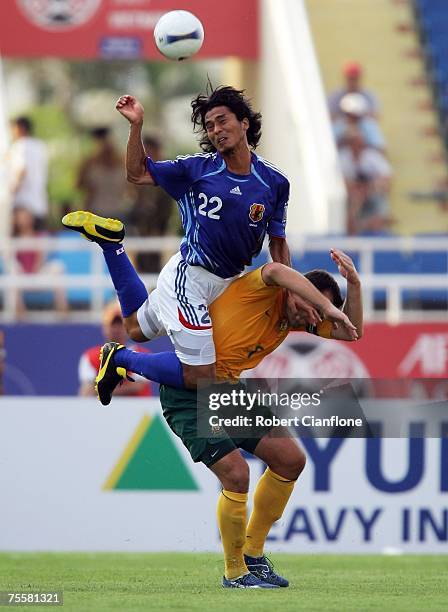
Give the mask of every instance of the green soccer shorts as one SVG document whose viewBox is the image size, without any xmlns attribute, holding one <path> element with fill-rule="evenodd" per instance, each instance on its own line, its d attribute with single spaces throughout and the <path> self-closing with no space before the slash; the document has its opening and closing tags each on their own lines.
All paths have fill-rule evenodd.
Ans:
<svg viewBox="0 0 448 612">
<path fill-rule="evenodd" d="M 164 417 L 170 428 L 182 441 L 184 445 L 188 450 L 194 462 L 203 462 L 208 468 L 223 457 L 238 448 L 253 454 L 261 438 L 230 438 L 224 431 L 217 436 L 208 438 L 198 438 L 197 433 L 197 394 L 196 390 L 178 389 L 165 385 L 160 385 L 160 400 Z"/>
</svg>

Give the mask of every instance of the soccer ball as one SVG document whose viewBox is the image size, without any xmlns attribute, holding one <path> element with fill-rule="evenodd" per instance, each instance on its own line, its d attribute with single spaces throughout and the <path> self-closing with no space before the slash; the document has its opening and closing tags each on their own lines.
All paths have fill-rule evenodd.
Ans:
<svg viewBox="0 0 448 612">
<path fill-rule="evenodd" d="M 157 23 L 154 30 L 154 36 L 156 45 L 159 51 L 168 59 L 181 61 L 197 53 L 203 44 L 204 36 L 204 32 L 202 24 L 198 18 L 190 12 L 182 10 L 175 10 L 167 13 L 162 16 Z"/>
</svg>

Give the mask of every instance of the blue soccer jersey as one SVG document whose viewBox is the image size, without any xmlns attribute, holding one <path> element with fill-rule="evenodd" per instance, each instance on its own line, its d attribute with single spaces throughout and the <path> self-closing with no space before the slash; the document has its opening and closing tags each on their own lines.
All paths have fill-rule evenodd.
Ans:
<svg viewBox="0 0 448 612">
<path fill-rule="evenodd" d="M 289 196 L 289 183 L 286 177 L 268 161 L 252 153 L 251 171 L 250 175 L 237 175 L 228 171 L 224 159 L 217 153 L 200 153 L 195 155 L 179 156 L 175 160 L 156 162 L 147 157 L 147 168 L 156 183 L 177 200 L 185 235 L 180 247 L 184 260 L 191 265 L 198 265 L 223 278 L 228 278 L 240 273 L 260 251 L 266 234 L 278 237 L 285 237 L 286 213 Z"/>
</svg>

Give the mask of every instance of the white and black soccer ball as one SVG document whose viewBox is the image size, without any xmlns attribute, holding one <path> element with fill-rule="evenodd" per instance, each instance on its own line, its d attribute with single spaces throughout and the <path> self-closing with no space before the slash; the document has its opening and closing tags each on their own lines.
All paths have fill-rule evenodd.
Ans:
<svg viewBox="0 0 448 612">
<path fill-rule="evenodd" d="M 168 59 L 180 61 L 189 58 L 200 50 L 204 40 L 204 30 L 201 21 L 194 15 L 188 11 L 180 10 L 175 10 L 167 13 L 162 16 L 157 23 L 154 30 L 154 36 L 156 45 L 159 51 Z"/>
</svg>

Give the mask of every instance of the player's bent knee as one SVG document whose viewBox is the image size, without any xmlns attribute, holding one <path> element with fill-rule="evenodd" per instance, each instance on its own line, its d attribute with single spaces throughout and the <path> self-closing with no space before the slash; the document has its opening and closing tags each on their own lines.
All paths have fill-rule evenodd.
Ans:
<svg viewBox="0 0 448 612">
<path fill-rule="evenodd" d="M 306 457 L 303 451 L 298 447 L 292 452 L 288 452 L 276 461 L 267 463 L 272 471 L 289 480 L 297 480 L 302 472 L 306 464 Z"/>
<path fill-rule="evenodd" d="M 306 465 L 306 456 L 304 452 L 300 449 L 299 450 L 296 466 L 298 471 L 297 477 L 299 477 Z"/>
<path fill-rule="evenodd" d="M 144 335 L 140 327 L 137 317 L 137 313 L 135 312 L 128 317 L 124 318 L 124 323 L 126 331 L 128 335 L 133 341 L 138 342 L 144 342 L 148 340 Z"/>
<path fill-rule="evenodd" d="M 233 452 L 225 456 L 216 463 L 209 467 L 213 471 L 220 481 L 224 489 L 230 491 L 244 493 L 248 491 L 249 485 L 249 467 L 247 463 L 242 457 L 238 450 Z"/>
<path fill-rule="evenodd" d="M 236 492 L 247 492 L 249 487 L 249 467 L 247 466 L 245 470 L 237 469 L 229 472 L 224 476 L 220 479 L 222 485 L 225 490 Z"/>
<path fill-rule="evenodd" d="M 306 462 L 306 457 L 302 450 L 298 448 L 297 452 L 287 458 L 282 468 L 284 472 L 284 477 L 291 480 L 295 480 L 299 477 L 303 470 L 305 466 Z"/>
</svg>

